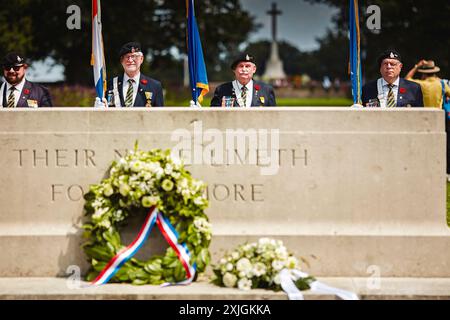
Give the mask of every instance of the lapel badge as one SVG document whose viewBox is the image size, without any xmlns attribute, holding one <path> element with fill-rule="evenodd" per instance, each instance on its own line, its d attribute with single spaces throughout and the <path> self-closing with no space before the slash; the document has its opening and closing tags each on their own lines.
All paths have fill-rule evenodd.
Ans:
<svg viewBox="0 0 450 320">
<path fill-rule="evenodd" d="M 263 96 L 258 97 L 260 98 L 260 101 L 263 105 L 265 102 L 265 97 Z"/>
</svg>

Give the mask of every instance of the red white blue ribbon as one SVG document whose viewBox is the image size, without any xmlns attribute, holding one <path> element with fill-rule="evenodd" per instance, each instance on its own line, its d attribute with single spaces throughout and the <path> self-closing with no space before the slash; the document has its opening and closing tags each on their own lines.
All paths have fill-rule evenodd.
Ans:
<svg viewBox="0 0 450 320">
<path fill-rule="evenodd" d="M 187 279 L 177 284 L 187 284 L 192 282 L 194 278 L 196 270 L 196 265 L 190 266 L 190 259 L 191 255 L 186 245 L 178 243 L 179 236 L 175 229 L 165 217 L 154 207 L 151 208 L 139 233 L 131 244 L 114 256 L 91 284 L 95 286 L 106 284 L 119 270 L 127 261 L 133 257 L 146 241 L 153 227 L 156 222 L 164 237 L 169 244 L 177 254 L 186 272 Z"/>
</svg>

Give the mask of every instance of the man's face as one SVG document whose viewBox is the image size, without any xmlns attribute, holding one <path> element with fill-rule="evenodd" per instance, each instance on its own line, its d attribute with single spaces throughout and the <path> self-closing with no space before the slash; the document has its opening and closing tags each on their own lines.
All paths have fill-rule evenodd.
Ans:
<svg viewBox="0 0 450 320">
<path fill-rule="evenodd" d="M 11 84 L 12 85 L 16 85 L 20 83 L 24 77 L 28 66 L 26 64 L 19 66 L 7 66 L 3 67 L 3 75 L 7 82 Z"/>
<path fill-rule="evenodd" d="M 140 71 L 140 67 L 143 62 L 143 54 L 140 52 L 137 52 L 133 53 L 129 53 L 124 55 L 121 59 L 121 63 L 126 74 L 134 74 Z"/>
<path fill-rule="evenodd" d="M 382 61 L 380 68 L 380 72 L 382 76 L 385 80 L 389 79 L 390 80 L 394 80 L 398 78 L 400 74 L 402 67 L 403 66 L 401 62 L 395 59 L 391 59 L 387 58 Z"/>
<path fill-rule="evenodd" d="M 241 84 L 245 85 L 246 84 L 252 79 L 254 74 L 256 71 L 256 66 L 254 63 L 250 62 L 240 62 L 236 67 L 233 72 L 234 72 L 236 80 L 238 80 Z"/>
</svg>

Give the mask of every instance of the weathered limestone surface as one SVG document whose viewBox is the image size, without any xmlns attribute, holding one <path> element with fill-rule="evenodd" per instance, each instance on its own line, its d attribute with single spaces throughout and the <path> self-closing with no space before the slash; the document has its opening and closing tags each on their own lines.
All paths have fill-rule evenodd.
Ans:
<svg viewBox="0 0 450 320">
<path fill-rule="evenodd" d="M 235 143 L 238 152 L 206 164 L 208 157 L 190 167 L 193 175 L 208 182 L 209 212 L 214 234 L 211 250 L 216 260 L 225 250 L 245 241 L 267 236 L 282 239 L 289 248 L 308 262 L 304 267 L 306 271 L 317 276 L 350 277 L 367 277 L 377 272 L 383 277 L 450 277 L 450 233 L 446 223 L 445 146 L 444 113 L 437 110 L 357 110 L 346 108 L 279 108 L 233 110 L 227 109 L 184 109 L 176 108 L 117 110 L 69 109 L 55 108 L 47 110 L 0 110 L 0 184 L 0 277 L 43 277 L 64 276 L 69 265 L 79 265 L 85 272 L 86 264 L 81 248 L 80 226 L 83 218 L 83 194 L 90 184 L 97 183 L 106 175 L 110 162 L 139 140 L 140 148 L 173 148 L 180 145 L 180 136 L 192 133 L 189 144 L 193 152 L 182 152 L 194 158 L 209 153 L 221 138 L 224 146 L 231 141 L 225 130 L 243 129 L 244 153 Z M 163 249 L 164 245 L 155 228 L 149 243 L 140 254 L 141 257 Z M 124 232 L 125 240 L 130 240 L 137 231 L 139 221 L 133 221 Z M 252 145 L 248 142 L 255 137 L 259 145 L 256 163 L 251 163 Z M 265 166 L 264 153 L 267 149 L 272 166 Z"/>
</svg>

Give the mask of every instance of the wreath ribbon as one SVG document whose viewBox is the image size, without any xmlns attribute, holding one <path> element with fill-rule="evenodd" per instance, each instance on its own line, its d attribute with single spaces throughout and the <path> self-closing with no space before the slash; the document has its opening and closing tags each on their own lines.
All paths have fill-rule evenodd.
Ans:
<svg viewBox="0 0 450 320">
<path fill-rule="evenodd" d="M 283 269 L 280 273 L 281 286 L 282 288 L 288 296 L 289 300 L 304 300 L 303 294 L 301 292 L 297 287 L 294 282 L 299 279 L 308 277 L 308 274 L 296 269 L 291 270 Z M 316 280 L 310 284 L 310 289 L 312 292 L 325 293 L 336 295 L 344 300 L 359 300 L 358 296 L 355 293 L 337 288 L 329 286 L 323 283 Z"/>
<path fill-rule="evenodd" d="M 135 255 L 146 241 L 153 228 L 156 223 L 165 239 L 176 253 L 186 272 L 187 279 L 175 284 L 188 284 L 192 282 L 194 278 L 196 270 L 196 263 L 192 267 L 190 264 L 190 257 L 191 255 L 185 243 L 178 243 L 179 235 L 178 233 L 168 220 L 154 206 L 150 210 L 140 231 L 136 237 L 130 245 L 123 249 L 112 258 L 98 276 L 93 280 L 91 284 L 96 286 L 106 284 L 120 269 L 125 263 Z M 173 285 L 170 283 L 166 283 L 162 286 Z"/>
</svg>

